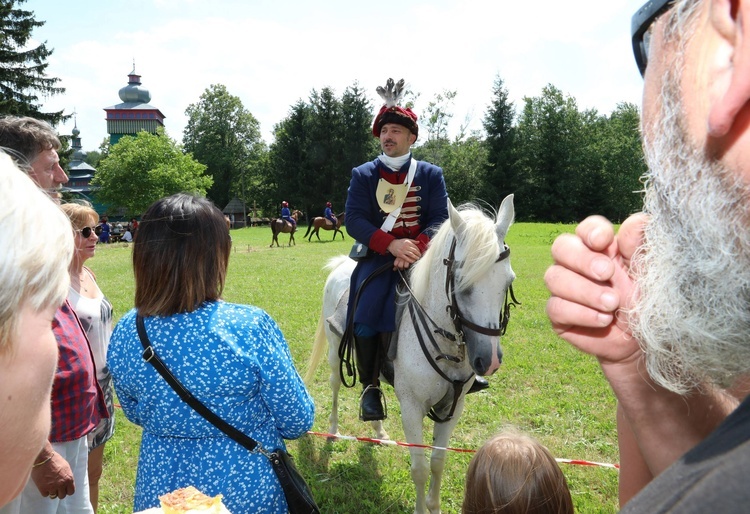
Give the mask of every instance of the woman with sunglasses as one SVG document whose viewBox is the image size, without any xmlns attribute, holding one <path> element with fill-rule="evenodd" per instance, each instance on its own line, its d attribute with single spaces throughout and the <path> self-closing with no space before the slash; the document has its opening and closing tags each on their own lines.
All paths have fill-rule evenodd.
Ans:
<svg viewBox="0 0 750 514">
<path fill-rule="evenodd" d="M 94 359 L 98 382 L 104 394 L 110 417 L 102 419 L 94 431 L 88 434 L 89 455 L 88 466 L 89 489 L 91 502 L 96 513 L 98 503 L 99 482 L 103 466 L 104 445 L 114 434 L 114 408 L 112 378 L 106 362 L 106 355 L 112 330 L 113 307 L 97 285 L 94 273 L 83 264 L 95 255 L 98 238 L 95 231 L 99 216 L 89 205 L 70 203 L 61 206 L 74 228 L 75 240 L 74 255 L 69 269 L 70 275 L 70 288 L 68 299 L 79 318 L 89 340 Z"/>
</svg>

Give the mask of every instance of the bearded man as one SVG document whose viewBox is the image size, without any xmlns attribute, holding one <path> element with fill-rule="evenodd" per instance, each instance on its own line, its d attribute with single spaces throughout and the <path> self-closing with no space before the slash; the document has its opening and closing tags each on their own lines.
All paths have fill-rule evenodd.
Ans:
<svg viewBox="0 0 750 514">
<path fill-rule="evenodd" d="M 624 512 L 743 512 L 750 498 L 745 476 L 750 472 L 750 402 L 744 380 L 750 370 L 750 76 L 750 0 L 650 0 L 633 17 L 633 45 L 637 63 L 644 78 L 642 133 L 649 171 L 645 181 L 644 213 L 628 218 L 615 237 L 612 225 L 601 217 L 588 218 L 577 227 L 576 234 L 560 236 L 551 247 L 555 262 L 544 278 L 551 295 L 546 311 L 557 334 L 578 348 L 597 357 L 618 401 L 618 437 L 621 455 L 620 500 Z"/>
</svg>

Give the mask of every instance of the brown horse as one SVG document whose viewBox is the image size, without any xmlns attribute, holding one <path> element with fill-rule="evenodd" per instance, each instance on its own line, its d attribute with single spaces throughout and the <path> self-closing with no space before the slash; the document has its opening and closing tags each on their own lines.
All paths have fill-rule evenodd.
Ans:
<svg viewBox="0 0 750 514">
<path fill-rule="evenodd" d="M 303 237 L 307 238 L 310 242 L 314 233 L 320 242 L 319 229 L 323 228 L 325 230 L 334 230 L 333 239 L 334 241 L 337 233 L 342 234 L 342 240 L 345 240 L 343 233 L 340 229 L 344 222 L 345 212 L 336 215 L 337 223 L 335 226 L 329 220 L 324 217 L 315 217 L 308 227 L 307 231 Z"/>
<path fill-rule="evenodd" d="M 281 218 L 273 218 L 270 223 L 273 235 L 273 238 L 270 247 L 273 247 L 274 241 L 279 248 L 278 235 L 280 233 L 290 233 L 289 247 L 293 242 L 296 246 L 296 242 L 294 238 L 294 234 L 296 230 L 296 225 L 293 225 Z M 290 216 L 297 222 L 302 215 L 302 212 L 298 210 L 294 210 Z"/>
</svg>

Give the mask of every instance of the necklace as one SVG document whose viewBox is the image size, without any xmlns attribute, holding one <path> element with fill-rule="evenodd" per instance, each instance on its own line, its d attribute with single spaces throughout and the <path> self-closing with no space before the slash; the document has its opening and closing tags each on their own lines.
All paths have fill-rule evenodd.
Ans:
<svg viewBox="0 0 750 514">
<path fill-rule="evenodd" d="M 77 276 L 78 285 L 79 293 L 81 289 L 82 291 L 88 293 L 88 289 L 84 284 L 84 280 L 86 276 L 84 272 Z"/>
</svg>

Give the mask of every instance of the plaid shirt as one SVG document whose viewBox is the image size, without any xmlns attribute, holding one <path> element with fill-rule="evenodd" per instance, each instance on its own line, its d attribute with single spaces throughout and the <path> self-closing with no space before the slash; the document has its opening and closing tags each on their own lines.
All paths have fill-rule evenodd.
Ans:
<svg viewBox="0 0 750 514">
<path fill-rule="evenodd" d="M 70 442 L 81 438 L 94 429 L 102 417 L 109 417 L 102 392 L 97 382 L 93 358 L 89 344 L 79 320 L 67 300 L 56 312 L 52 327 L 58 346 L 58 366 L 55 374 L 52 391 L 52 424 L 49 438 L 50 442 Z"/>
</svg>

